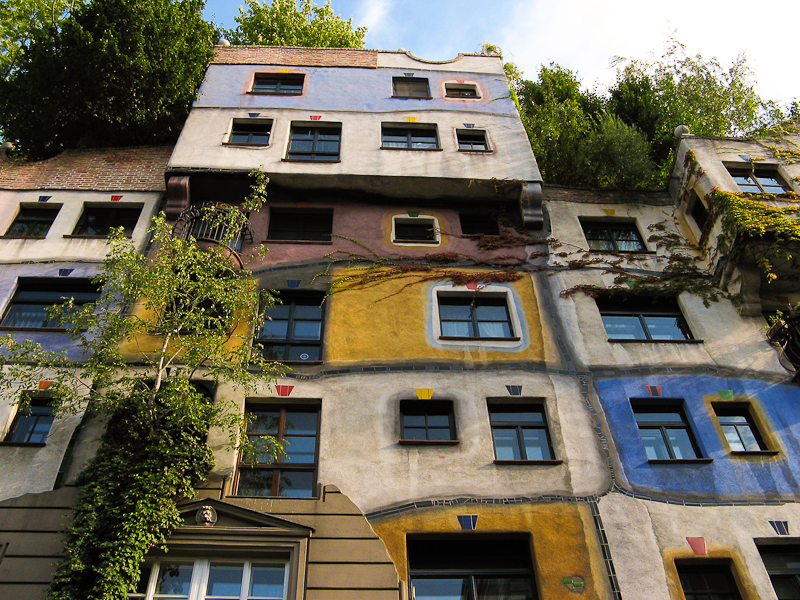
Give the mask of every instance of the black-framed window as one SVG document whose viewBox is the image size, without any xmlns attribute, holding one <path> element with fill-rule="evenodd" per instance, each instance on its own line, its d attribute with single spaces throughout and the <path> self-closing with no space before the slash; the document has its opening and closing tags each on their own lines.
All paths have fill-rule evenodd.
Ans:
<svg viewBox="0 0 800 600">
<path fill-rule="evenodd" d="M 401 427 L 401 439 L 407 441 L 452 441 L 456 440 L 455 422 L 452 401 L 442 400 L 401 400 L 400 405 Z"/>
<path fill-rule="evenodd" d="M 742 600 L 734 579 L 729 565 L 716 563 L 709 564 L 680 564 L 676 565 L 685 600 Z"/>
<path fill-rule="evenodd" d="M 485 235 L 499 235 L 500 233 L 497 217 L 491 215 L 478 213 L 460 213 L 459 216 L 462 235 L 469 235 L 481 234 Z"/>
<path fill-rule="evenodd" d="M 23 409 L 19 410 L 13 421 L 4 441 L 16 443 L 45 443 L 54 420 L 54 408 L 50 403 L 50 399 L 45 397 L 31 398 L 28 405 Z"/>
<path fill-rule="evenodd" d="M 268 145 L 270 140 L 272 122 L 263 120 L 259 121 L 240 119 L 234 119 L 230 136 L 228 143 L 233 144 Z"/>
<path fill-rule="evenodd" d="M 437 220 L 432 217 L 407 217 L 395 216 L 393 219 L 393 243 L 438 243 L 437 228 Z"/>
<path fill-rule="evenodd" d="M 107 236 L 111 228 L 123 227 L 125 235 L 131 236 L 141 215 L 141 207 L 120 206 L 119 204 L 110 206 L 85 206 L 82 214 L 72 235 L 101 236 Z"/>
<path fill-rule="evenodd" d="M 382 126 L 382 148 L 407 149 L 413 150 L 432 149 L 438 149 L 439 145 L 437 131 L 435 127 L 426 127 L 404 128 L 392 126 Z"/>
<path fill-rule="evenodd" d="M 605 296 L 599 296 L 596 300 L 608 337 L 612 340 L 675 341 L 694 339 L 686 321 L 681 312 L 677 302 L 671 298 L 628 298 Z"/>
<path fill-rule="evenodd" d="M 445 83 L 445 98 L 478 98 L 479 96 L 478 90 L 476 84 L 458 83 Z"/>
<path fill-rule="evenodd" d="M 296 294 L 284 293 L 279 295 L 284 303 L 275 305 L 272 309 L 265 311 L 265 320 L 256 342 L 261 346 L 264 357 L 270 360 L 311 362 L 322 360 L 322 348 L 324 313 L 321 304 L 323 300 L 322 294 Z"/>
<path fill-rule="evenodd" d="M 759 545 L 758 549 L 778 600 L 800 600 L 800 545 Z"/>
<path fill-rule="evenodd" d="M 776 170 L 767 168 L 752 167 L 748 167 L 739 168 L 731 167 L 727 167 L 728 171 L 742 192 L 753 193 L 780 194 L 790 190 L 790 188 L 779 175 Z"/>
<path fill-rule="evenodd" d="M 304 74 L 278 74 L 271 73 L 267 74 L 255 74 L 254 79 L 252 93 L 274 95 L 301 95 L 303 91 L 304 78 Z"/>
<path fill-rule="evenodd" d="M 456 132 L 459 151 L 487 151 L 489 148 L 485 131 L 475 130 L 470 130 L 460 131 L 460 130 Z"/>
<path fill-rule="evenodd" d="M 635 418 L 648 460 L 688 460 L 702 458 L 680 401 L 664 402 L 655 403 L 651 401 L 633 399 L 632 406 Z"/>
<path fill-rule="evenodd" d="M 404 77 L 395 77 L 392 79 L 393 87 L 393 96 L 399 98 L 416 98 L 427 99 L 431 98 L 429 83 L 427 78 Z"/>
<path fill-rule="evenodd" d="M 321 126 L 300 126 L 296 125 L 291 127 L 291 133 L 287 158 L 291 160 L 324 161 L 338 161 L 340 156 L 341 127 Z"/>
<path fill-rule="evenodd" d="M 272 207 L 269 213 L 269 223 L 267 239 L 271 240 L 302 241 L 331 241 L 333 218 L 333 209 L 302 209 Z"/>
<path fill-rule="evenodd" d="M 620 220 L 595 220 L 581 218 L 580 222 L 590 250 L 629 252 L 636 252 L 647 251 L 635 222 Z"/>
<path fill-rule="evenodd" d="M 489 404 L 488 407 L 496 460 L 501 461 L 523 461 L 554 460 L 554 455 L 550 439 L 547 421 L 543 404 L 517 404 Z"/>
<path fill-rule="evenodd" d="M 714 403 L 712 407 L 722 430 L 724 436 L 732 452 L 757 452 L 766 450 L 766 447 L 747 406 L 742 404 Z"/>
<path fill-rule="evenodd" d="M 527 537 L 477 534 L 467 536 L 456 536 L 442 537 L 409 535 L 406 541 L 409 565 L 409 574 L 412 590 L 410 596 L 418 600 L 483 600 L 491 598 L 512 598 L 516 600 L 534 600 L 538 598 L 532 568 L 530 541 Z"/>
<path fill-rule="evenodd" d="M 277 462 L 269 462 L 267 456 L 258 455 L 254 465 L 239 463 L 236 495 L 245 496 L 278 496 L 299 498 L 315 496 L 319 422 L 319 407 L 296 405 L 287 406 L 273 405 L 250 405 L 247 412 L 252 419 L 248 425 L 247 434 L 257 447 L 260 436 L 273 436 L 284 445 L 286 456 L 279 458 Z"/>
<path fill-rule="evenodd" d="M 74 306 L 80 306 L 97 300 L 100 295 L 99 289 L 86 279 L 48 278 L 37 279 L 33 278 L 19 278 L 17 289 L 6 310 L 0 323 L 1 327 L 22 328 L 49 328 L 58 327 L 65 328 L 72 325 L 67 323 L 59 323 L 54 319 L 50 317 L 49 310 L 52 306 L 60 304 L 72 299 Z"/>
<path fill-rule="evenodd" d="M 5 235 L 8 236 L 19 236 L 42 237 L 46 236 L 60 209 L 60 206 L 53 206 L 31 207 L 21 206 L 17 215 Z"/>
<path fill-rule="evenodd" d="M 473 338 L 485 338 L 489 339 L 510 338 L 515 337 L 506 298 L 487 295 L 456 296 L 439 293 L 438 298 L 442 337 Z"/>
</svg>

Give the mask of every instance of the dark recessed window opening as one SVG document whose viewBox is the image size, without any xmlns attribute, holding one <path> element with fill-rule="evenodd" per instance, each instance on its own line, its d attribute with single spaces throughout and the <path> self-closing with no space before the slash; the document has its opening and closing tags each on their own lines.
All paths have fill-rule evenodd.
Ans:
<svg viewBox="0 0 800 600">
<path fill-rule="evenodd" d="M 800 545 L 781 545 L 763 546 L 759 545 L 758 549 L 778 600 L 795 600 L 800 599 Z"/>
<path fill-rule="evenodd" d="M 646 452 L 648 460 L 679 460 L 696 459 L 701 457 L 693 436 L 681 406 L 676 403 L 654 403 L 650 401 L 633 401 L 632 405 L 635 417 Z"/>
<path fill-rule="evenodd" d="M 272 240 L 325 241 L 331 241 L 333 217 L 333 211 L 329 209 L 308 209 L 270 208 L 268 239 Z"/>
<path fill-rule="evenodd" d="M 49 206 L 47 207 L 20 207 L 19 212 L 9 228 L 5 235 L 10 236 L 21 236 L 42 237 L 46 236 L 60 209 L 60 206 Z"/>
<path fill-rule="evenodd" d="M 780 194 L 790 190 L 790 187 L 785 183 L 776 170 L 767 168 L 749 167 L 738 168 L 728 167 L 728 171 L 742 192 L 753 193 Z"/>
<path fill-rule="evenodd" d="M 394 243 L 429 243 L 437 241 L 436 230 L 436 222 L 434 218 L 418 217 L 414 218 L 394 217 Z"/>
<path fill-rule="evenodd" d="M 590 249 L 595 250 L 630 252 L 639 252 L 647 250 L 634 221 L 612 221 L 602 220 L 580 219 L 581 224 Z"/>
<path fill-rule="evenodd" d="M 324 313 L 321 305 L 323 298 L 323 294 L 300 294 L 280 293 L 281 303 L 264 312 L 265 320 L 257 339 L 265 358 L 269 360 L 310 362 L 322 360 L 323 319 Z"/>
<path fill-rule="evenodd" d="M 392 81 L 393 83 L 393 96 L 400 98 L 429 98 L 431 97 L 427 78 L 399 77 L 394 77 Z"/>
<path fill-rule="evenodd" d="M 445 83 L 445 97 L 450 98 L 475 98 L 479 97 L 477 86 L 473 84 Z"/>
<path fill-rule="evenodd" d="M 435 149 L 439 148 L 437 133 L 435 128 L 406 128 L 388 127 L 384 126 L 382 129 L 382 148 L 417 149 Z"/>
<path fill-rule="evenodd" d="M 521 461 L 554 460 L 554 455 L 550 441 L 547 422 L 543 406 L 539 405 L 511 404 L 490 404 L 488 408 L 494 444 L 496 461 L 507 460 Z"/>
<path fill-rule="evenodd" d="M 459 213 L 462 235 L 474 235 L 478 234 L 489 235 L 500 235 L 498 221 L 496 217 L 487 214 Z"/>
<path fill-rule="evenodd" d="M 401 422 L 401 439 L 419 441 L 449 441 L 456 440 L 453 407 L 452 401 L 425 400 L 401 400 L 400 404 Z"/>
<path fill-rule="evenodd" d="M 338 161 L 340 154 L 341 128 L 337 127 L 318 127 L 292 126 L 287 158 L 291 160 L 326 161 Z"/>
<path fill-rule="evenodd" d="M 19 411 L 15 418 L 5 439 L 6 442 L 21 443 L 45 443 L 54 420 L 54 407 L 49 404 L 49 398 L 33 398 L 25 409 Z"/>
<path fill-rule="evenodd" d="M 715 564 L 694 564 L 676 565 L 682 589 L 686 600 L 742 600 L 739 592 L 729 566 L 724 564 Z"/>
<path fill-rule="evenodd" d="M 731 451 L 736 452 L 757 452 L 767 449 L 746 405 L 723 403 L 714 403 L 712 407 Z"/>
<path fill-rule="evenodd" d="M 252 92 L 259 94 L 286 95 L 299 95 L 303 93 L 304 74 L 255 74 Z"/>
<path fill-rule="evenodd" d="M 694 192 L 692 195 L 692 202 L 690 210 L 690 215 L 697 225 L 701 232 L 704 230 L 709 217 L 708 211 L 704 203 Z"/>
<path fill-rule="evenodd" d="M 464 151 L 488 151 L 488 145 L 485 132 L 479 131 L 471 130 L 469 131 L 457 131 L 458 149 Z"/>
<path fill-rule="evenodd" d="M 648 299 L 643 297 L 626 299 L 600 296 L 596 300 L 609 340 L 633 340 L 670 341 L 691 340 L 693 337 L 676 301 L 670 298 Z"/>
<path fill-rule="evenodd" d="M 77 279 L 55 278 L 43 279 L 21 278 L 18 283 L 18 287 L 0 323 L 4 327 L 43 328 L 64 328 L 71 327 L 72 323 L 60 323 L 55 319 L 50 317 L 49 310 L 52 306 L 63 303 L 71 299 L 75 308 L 96 301 L 100 295 L 99 289 L 86 279 Z"/>
<path fill-rule="evenodd" d="M 272 122 L 256 122 L 248 120 L 234 120 L 230 137 L 229 143 L 235 144 L 269 145 Z"/>
<path fill-rule="evenodd" d="M 507 302 L 504 297 L 497 297 L 455 296 L 439 294 L 438 298 L 441 327 L 441 333 L 443 337 L 477 338 L 512 338 L 514 334 Z"/>
<path fill-rule="evenodd" d="M 125 235 L 130 236 L 135 228 L 141 213 L 141 207 L 101 206 L 86 206 L 80 219 L 72 235 L 101 236 L 107 236 L 111 228 L 123 227 Z"/>
</svg>

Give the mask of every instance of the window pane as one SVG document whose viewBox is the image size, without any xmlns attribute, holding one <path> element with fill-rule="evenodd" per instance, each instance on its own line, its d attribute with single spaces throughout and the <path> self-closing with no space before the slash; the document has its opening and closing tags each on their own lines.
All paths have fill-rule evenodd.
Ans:
<svg viewBox="0 0 800 600">
<path fill-rule="evenodd" d="M 537 410 L 525 411 L 512 411 L 502 410 L 502 411 L 491 408 L 490 411 L 490 420 L 493 422 L 506 422 L 519 423 L 544 422 L 544 418 L 543 413 Z"/>
<path fill-rule="evenodd" d="M 39 417 L 35 417 L 35 424 L 28 440 L 27 441 L 31 443 L 44 443 L 48 436 L 54 417 L 50 416 L 41 416 Z"/>
<path fill-rule="evenodd" d="M 657 340 L 677 340 L 690 339 L 684 323 L 682 317 L 657 317 L 644 315 L 644 319 L 652 339 Z"/>
<path fill-rule="evenodd" d="M 634 316 L 620 316 L 602 315 L 602 319 L 607 333 L 610 339 L 647 339 L 643 327 L 638 317 Z"/>
<path fill-rule="evenodd" d="M 211 563 L 208 578 L 206 590 L 206 594 L 210 596 L 228 596 L 238 599 L 241 594 L 241 586 L 244 567 L 240 564 L 233 564 Z"/>
<path fill-rule="evenodd" d="M 318 346 L 291 346 L 288 357 L 283 357 L 284 360 L 302 361 L 316 361 L 321 360 L 321 348 Z"/>
<path fill-rule="evenodd" d="M 147 591 L 153 567 L 150 565 L 143 565 L 140 570 L 140 577 L 138 582 L 136 586 L 136 594 L 145 594 Z"/>
<path fill-rule="evenodd" d="M 319 340 L 321 337 L 321 323 L 318 321 L 296 321 L 294 323 L 293 339 L 298 340 Z"/>
<path fill-rule="evenodd" d="M 449 427 L 450 419 L 448 415 L 428 415 L 428 427 Z"/>
<path fill-rule="evenodd" d="M 317 416 L 317 412 L 303 412 L 287 411 L 286 416 L 286 432 L 298 434 L 316 434 Z"/>
<path fill-rule="evenodd" d="M 612 241 L 603 239 L 587 239 L 590 250 L 614 250 L 614 245 Z"/>
<path fill-rule="evenodd" d="M 308 471 L 282 471 L 279 483 L 278 495 L 289 497 L 313 497 L 313 472 Z"/>
<path fill-rule="evenodd" d="M 687 429 L 668 429 L 667 431 L 670 443 L 676 459 L 693 459 L 698 457 L 693 447 Z"/>
<path fill-rule="evenodd" d="M 451 440 L 452 438 L 449 426 L 448 428 L 428 428 L 428 439 L 432 441 L 438 441 Z"/>
<path fill-rule="evenodd" d="M 49 324 L 48 305 L 12 304 L 3 320 L 3 326 L 10 327 L 34 327 L 38 328 L 48 326 Z"/>
<path fill-rule="evenodd" d="M 642 440 L 648 459 L 652 460 L 671 459 L 665 443 L 660 429 L 642 429 L 640 431 Z"/>
<path fill-rule="evenodd" d="M 248 496 L 271 496 L 272 479 L 274 471 L 270 470 L 254 470 L 253 469 L 240 469 L 237 495 Z"/>
<path fill-rule="evenodd" d="M 427 439 L 427 430 L 423 428 L 405 427 L 403 433 L 403 439 L 412 440 L 423 440 Z"/>
<path fill-rule="evenodd" d="M 425 427 L 425 415 L 404 415 L 404 425 L 408 427 Z"/>
<path fill-rule="evenodd" d="M 516 429 L 511 429 L 493 428 L 493 433 L 496 456 L 497 460 L 522 460 Z"/>
<path fill-rule="evenodd" d="M 322 308 L 318 305 L 307 305 L 297 304 L 295 307 L 294 319 L 315 320 L 320 320 L 322 317 Z M 319 225 L 322 229 L 326 229 L 325 225 L 324 223 Z"/>
<path fill-rule="evenodd" d="M 750 426 L 748 425 L 739 425 L 737 428 L 739 435 L 746 451 L 758 451 L 762 449 Z"/>
<path fill-rule="evenodd" d="M 444 321 L 441 323 L 442 329 L 442 336 L 465 337 L 474 337 L 474 335 L 471 322 Z"/>
<path fill-rule="evenodd" d="M 402 135 L 394 134 L 390 134 L 384 133 L 383 138 L 382 145 L 385 147 L 394 147 L 403 148 L 407 147 L 408 143 L 407 136 L 403 134 Z"/>
<path fill-rule="evenodd" d="M 446 304 L 440 304 L 440 314 L 442 319 L 453 320 L 471 320 L 471 312 L 469 304 L 460 305 Z"/>
<path fill-rule="evenodd" d="M 722 429 L 726 439 L 732 451 L 746 451 L 745 446 L 740 438 L 735 426 L 722 425 Z"/>
<path fill-rule="evenodd" d="M 683 418 L 681 414 L 677 412 L 636 412 L 635 415 L 636 421 L 640 423 L 683 423 Z"/>
<path fill-rule="evenodd" d="M 489 578 L 475 577 L 476 597 L 477 600 L 533 600 L 534 596 L 531 587 L 531 583 L 529 578 L 496 577 Z"/>
<path fill-rule="evenodd" d="M 508 318 L 507 308 L 503 305 L 482 305 L 478 304 L 475 308 L 476 317 L 480 321 L 506 321 Z"/>
<path fill-rule="evenodd" d="M 251 573 L 250 586 L 248 596 L 250 598 L 284 598 L 285 565 L 253 564 L 251 568 Z"/>
<path fill-rule="evenodd" d="M 265 412 L 260 411 L 250 413 L 256 417 L 248 426 L 248 433 L 277 434 L 280 420 L 280 414 L 278 411 L 270 412 Z"/>
<path fill-rule="evenodd" d="M 284 460 L 293 463 L 313 463 L 315 458 L 316 441 L 316 437 L 304 437 L 286 436 L 284 439 L 286 443 L 284 449 L 287 455 Z"/>
<path fill-rule="evenodd" d="M 412 582 L 415 600 L 469 600 L 471 596 L 469 592 L 470 579 L 462 577 L 460 578 L 422 579 L 414 578 Z"/>
<path fill-rule="evenodd" d="M 190 590 L 193 565 L 191 564 L 170 563 L 162 562 L 160 566 L 156 588 L 157 597 L 163 594 L 167 594 L 171 597 L 182 598 L 187 598 Z"/>
<path fill-rule="evenodd" d="M 770 577 L 774 590 L 779 600 L 800 600 L 800 582 L 798 579 L 797 575 L 777 575 L 771 574 Z"/>
<path fill-rule="evenodd" d="M 479 337 L 491 337 L 495 338 L 512 337 L 510 326 L 508 323 L 494 322 L 479 322 L 478 325 Z"/>
<path fill-rule="evenodd" d="M 549 460 L 553 458 L 550 451 L 546 430 L 542 429 L 529 429 L 525 428 L 522 433 L 526 451 L 526 458 L 529 460 Z"/>
<path fill-rule="evenodd" d="M 287 354 L 286 347 L 282 345 L 262 345 L 262 353 L 265 359 L 275 361 L 283 360 L 287 360 Z"/>
<path fill-rule="evenodd" d="M 263 326 L 259 337 L 265 339 L 287 339 L 288 325 L 288 321 L 273 320 L 271 321 L 266 321 Z"/>
</svg>

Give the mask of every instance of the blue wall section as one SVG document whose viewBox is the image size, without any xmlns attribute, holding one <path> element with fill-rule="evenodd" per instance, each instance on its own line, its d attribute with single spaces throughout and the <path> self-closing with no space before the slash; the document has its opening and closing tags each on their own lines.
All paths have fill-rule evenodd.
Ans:
<svg viewBox="0 0 800 600">
<path fill-rule="evenodd" d="M 800 388 L 750 379 L 730 379 L 701 375 L 656 376 L 598 380 L 597 387 L 621 461 L 624 478 L 633 491 L 680 499 L 694 497 L 709 500 L 740 500 L 796 499 L 800 488 L 796 474 L 800 473 Z M 711 464 L 649 464 L 631 406 L 631 398 L 644 399 L 656 404 L 663 399 L 684 399 L 683 408 L 703 457 L 715 459 Z M 731 390 L 736 401 L 750 400 L 755 411 L 761 414 L 777 442 L 779 452 L 776 456 L 753 455 L 732 455 L 715 424 L 716 420 L 703 396 L 715 395 L 714 401 L 722 401 L 718 390 Z M 651 396 L 645 386 L 661 386 L 661 398 Z"/>
</svg>

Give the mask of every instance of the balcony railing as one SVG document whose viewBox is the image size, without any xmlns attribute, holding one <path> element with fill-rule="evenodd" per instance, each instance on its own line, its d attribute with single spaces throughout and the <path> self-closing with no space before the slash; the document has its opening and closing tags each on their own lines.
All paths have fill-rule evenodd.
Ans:
<svg viewBox="0 0 800 600">
<path fill-rule="evenodd" d="M 211 241 L 225 244 L 234 251 L 239 252 L 245 244 L 253 244 L 253 232 L 249 223 L 246 219 L 239 231 L 231 232 L 228 225 L 209 218 L 216 212 L 238 210 L 238 208 L 223 203 L 203 203 L 189 208 L 181 213 L 177 220 L 172 233 L 177 237 L 187 238 L 191 236 L 198 241 Z"/>
</svg>

